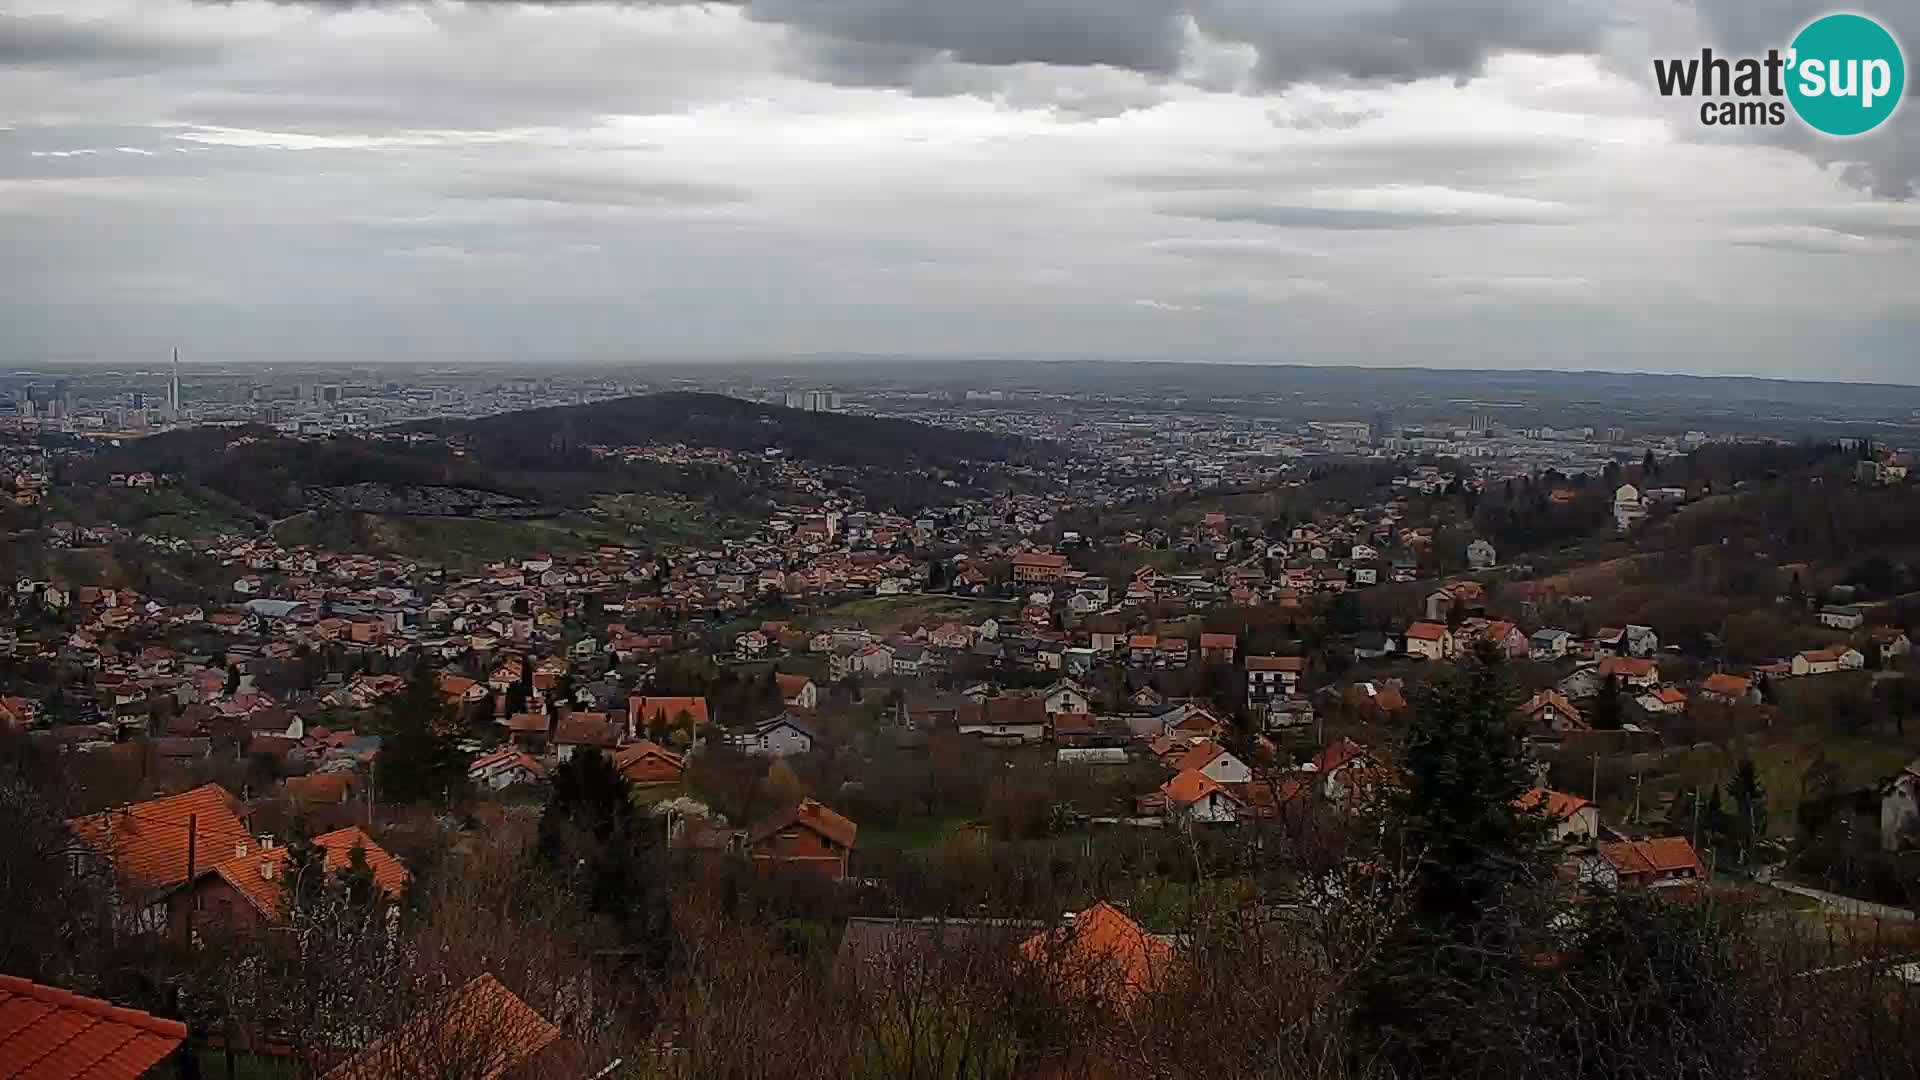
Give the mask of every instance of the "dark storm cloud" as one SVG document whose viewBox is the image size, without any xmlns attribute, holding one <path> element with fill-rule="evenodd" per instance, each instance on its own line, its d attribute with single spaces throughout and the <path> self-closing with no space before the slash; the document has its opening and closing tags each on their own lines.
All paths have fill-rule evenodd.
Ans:
<svg viewBox="0 0 1920 1080">
<path fill-rule="evenodd" d="M 1344 0 L 1312 4 L 1270 2 L 1266 0 L 1193 0 L 1193 14 L 1202 30 L 1218 39 L 1248 43 L 1259 52 L 1257 75 L 1268 86 L 1285 86 L 1310 80 L 1347 78 L 1396 82 L 1435 76 L 1463 77 L 1478 73 L 1492 53 L 1513 50 L 1555 54 L 1592 52 L 1614 20 L 1605 6 L 1593 0 L 1388 0 L 1384 3 Z"/>
<path fill-rule="evenodd" d="M 1180 66 L 1183 13 L 1180 0 L 1050 0 L 1046 3 L 988 0 L 749 0 L 745 7 L 751 18 L 802 28 L 824 36 L 867 45 L 929 52 L 963 63 L 999 66 L 1028 63 L 1082 66 L 1104 65 L 1151 73 L 1169 74 Z"/>
<path fill-rule="evenodd" d="M 142 31 L 104 21 L 82 21 L 47 15 L 20 16 L 0 14 L 0 67 L 46 68 L 61 67 L 88 67 L 124 70 L 148 70 L 206 61 L 219 54 L 216 45 Z"/>
<path fill-rule="evenodd" d="M 1181 67 L 1189 21 L 1215 40 L 1252 46 L 1258 52 L 1258 77 L 1269 87 L 1325 78 L 1394 81 L 1477 74 L 1491 54 L 1508 50 L 1560 53 L 1593 52 L 1612 21 L 1599 0 L 1325 0 L 1313 4 L 1244 0 L 732 0 L 749 18 L 801 30 L 800 45 L 813 52 L 812 61 L 841 81 L 866 82 L 905 78 L 919 63 L 935 59 L 992 66 L 1038 63 L 1077 67 L 1108 66 L 1149 74 L 1171 74 Z M 410 4 L 420 0 L 275 0 L 282 3 L 339 9 Z M 619 0 L 629 6 L 678 4 L 683 0 Z M 533 0 L 547 6 L 578 6 L 595 0 Z M 510 4 L 522 0 L 473 0 L 480 4 Z M 834 41 L 863 48 L 835 48 Z"/>
<path fill-rule="evenodd" d="M 1763 131 L 1773 141 L 1826 163 L 1837 164 L 1846 182 L 1885 198 L 1908 199 L 1920 194 L 1920 121 L 1912 114 L 1913 99 L 1920 96 L 1920 82 L 1913 69 L 1920 56 L 1920 2 L 1894 0 L 1859 9 L 1888 29 L 1901 44 L 1909 68 L 1902 114 L 1868 135 L 1847 139 L 1824 138 L 1797 124 Z M 1737 54 L 1759 54 L 1770 48 L 1785 48 L 1803 25 L 1838 8 L 1828 0 L 1696 0 L 1695 6 L 1708 37 L 1716 47 Z"/>
</svg>

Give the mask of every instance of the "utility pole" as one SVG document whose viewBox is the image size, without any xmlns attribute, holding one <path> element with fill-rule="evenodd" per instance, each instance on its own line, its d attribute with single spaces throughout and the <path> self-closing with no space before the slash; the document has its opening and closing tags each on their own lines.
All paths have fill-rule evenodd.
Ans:
<svg viewBox="0 0 1920 1080">
<path fill-rule="evenodd" d="M 1690 842 L 1697 853 L 1698 847 L 1698 834 L 1700 799 L 1700 794 L 1696 788 L 1693 792 L 1693 805 L 1692 826 Z"/>
<path fill-rule="evenodd" d="M 196 874 L 197 848 L 197 814 L 189 814 L 186 877 L 187 899 L 185 918 L 186 942 L 191 945 L 194 939 L 194 918 L 197 901 L 194 891 L 194 882 Z"/>
<path fill-rule="evenodd" d="M 1590 801 L 1597 806 L 1598 753 L 1597 752 L 1592 755 L 1592 777 L 1590 789 Z"/>
</svg>

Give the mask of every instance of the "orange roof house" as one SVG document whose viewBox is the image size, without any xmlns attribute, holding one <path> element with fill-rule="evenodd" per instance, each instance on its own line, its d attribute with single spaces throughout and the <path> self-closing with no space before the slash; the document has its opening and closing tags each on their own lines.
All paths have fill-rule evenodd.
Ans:
<svg viewBox="0 0 1920 1080">
<path fill-rule="evenodd" d="M 81 842 L 110 860 L 120 879 L 138 892 L 147 893 L 176 886 L 188 881 L 189 835 L 193 836 L 195 876 L 250 838 L 240 802 L 218 784 L 207 784 L 187 792 L 70 819 L 67 826 Z"/>
<path fill-rule="evenodd" d="M 1132 1006 L 1166 979 L 1175 957 L 1172 944 L 1147 932 L 1117 907 L 1103 901 L 1072 917 L 1069 924 L 1039 933 L 1022 944 L 1021 955 L 1026 962 L 1039 966 L 1061 993 L 1093 996 L 1107 1004 L 1124 1009 Z"/>
<path fill-rule="evenodd" d="M 1663 837 L 1598 844 L 1599 859 L 1621 885 L 1653 885 L 1665 882 L 1697 879 L 1703 875 L 1697 853 L 1686 837 Z"/>
<path fill-rule="evenodd" d="M 745 840 L 752 862 L 761 867 L 781 866 L 805 869 L 838 880 L 846 877 L 849 855 L 857 840 L 858 825 L 811 798 L 804 798 L 793 807 L 766 817 L 750 829 Z"/>
<path fill-rule="evenodd" d="M 0 976 L 0 1076 L 20 1080 L 137 1080 L 173 1056 L 188 1035 L 184 1024 L 12 976 Z"/>
<path fill-rule="evenodd" d="M 202 910 L 213 911 L 235 929 L 280 922 L 284 918 L 289 849 L 284 846 L 264 847 L 240 841 L 213 866 L 211 874 L 197 883 L 192 896 Z M 390 898 L 398 899 L 411 877 L 403 865 L 358 828 L 352 826 L 313 837 L 312 842 L 321 850 L 323 871 L 332 876 L 351 868 L 355 848 L 361 851 L 377 887 Z"/>
<path fill-rule="evenodd" d="M 1701 694 L 1728 701 L 1738 701 L 1748 699 L 1752 685 L 1749 679 L 1726 673 L 1716 673 L 1706 678 L 1700 685 Z"/>
<path fill-rule="evenodd" d="M 457 1075 L 475 1080 L 499 1080 L 503 1077 L 534 1075 L 536 1061 L 565 1048 L 560 1029 L 488 973 L 467 982 L 442 1001 L 414 1015 L 401 1026 L 324 1075 L 322 1080 L 411 1080 L 416 1077 Z M 575 1069 L 567 1074 L 586 1075 Z"/>
<path fill-rule="evenodd" d="M 644 740 L 621 747 L 613 756 L 613 764 L 625 780 L 636 785 L 670 784 L 680 782 L 684 771 L 683 759 L 656 743 Z"/>
<path fill-rule="evenodd" d="M 673 727 L 689 721 L 695 730 L 710 724 L 707 699 L 702 697 L 647 696 L 637 695 L 628 698 L 628 737 L 638 738 L 651 727 L 662 724 Z"/>
</svg>

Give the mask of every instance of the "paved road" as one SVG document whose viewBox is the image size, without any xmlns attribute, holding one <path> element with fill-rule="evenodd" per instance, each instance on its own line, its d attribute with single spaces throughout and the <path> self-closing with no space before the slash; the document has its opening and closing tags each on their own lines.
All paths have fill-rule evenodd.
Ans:
<svg viewBox="0 0 1920 1080">
<path fill-rule="evenodd" d="M 1828 892 L 1776 878 L 1769 883 L 1776 889 L 1815 900 L 1823 906 L 1849 915 L 1870 917 L 1893 921 L 1913 921 L 1916 915 L 1910 910 L 1875 903 Z"/>
</svg>

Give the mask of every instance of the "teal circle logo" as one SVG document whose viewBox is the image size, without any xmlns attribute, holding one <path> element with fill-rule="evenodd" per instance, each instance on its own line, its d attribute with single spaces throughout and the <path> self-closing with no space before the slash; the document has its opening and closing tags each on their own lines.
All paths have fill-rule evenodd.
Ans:
<svg viewBox="0 0 1920 1080">
<path fill-rule="evenodd" d="M 1878 23 L 1862 15 L 1843 13 L 1821 17 L 1802 29 L 1791 44 L 1788 97 L 1796 113 L 1814 129 L 1833 136 L 1857 136 L 1876 128 L 1895 112 L 1905 91 L 1905 61 L 1897 41 Z"/>
</svg>

